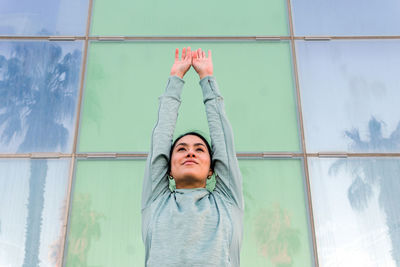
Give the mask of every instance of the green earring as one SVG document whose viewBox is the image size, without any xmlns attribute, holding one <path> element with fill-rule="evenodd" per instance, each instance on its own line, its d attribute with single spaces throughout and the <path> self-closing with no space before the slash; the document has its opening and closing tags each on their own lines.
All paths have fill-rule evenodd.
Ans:
<svg viewBox="0 0 400 267">
<path fill-rule="evenodd" d="M 214 190 L 216 182 L 215 178 L 215 174 L 214 172 L 211 176 L 207 177 L 206 184 L 206 189 L 211 192 Z"/>
<path fill-rule="evenodd" d="M 171 192 L 175 191 L 176 187 L 176 184 L 174 178 L 172 176 L 168 175 L 169 187 L 169 188 Z"/>
</svg>

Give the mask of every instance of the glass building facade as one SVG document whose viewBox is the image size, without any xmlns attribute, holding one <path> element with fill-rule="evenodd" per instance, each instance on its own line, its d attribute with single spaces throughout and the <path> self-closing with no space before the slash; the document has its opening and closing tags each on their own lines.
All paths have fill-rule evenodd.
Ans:
<svg viewBox="0 0 400 267">
<path fill-rule="evenodd" d="M 150 147 L 150 135 L 157 118 L 158 98 L 163 92 L 174 60 L 175 49 L 189 46 L 193 49 L 212 50 L 215 76 L 225 100 L 226 113 L 232 125 L 242 175 L 245 201 L 244 236 L 241 253 L 241 266 L 295 267 L 322 266 L 400 266 L 400 107 L 400 4 L 399 0 L 364 1 L 292 0 L 208 1 L 199 3 L 183 1 L 70 0 L 0 1 L 0 266 L 144 266 L 144 246 L 142 242 L 140 202 L 145 160 Z M 197 74 L 192 68 L 184 77 L 185 83 L 175 136 L 194 129 L 209 133 Z"/>
</svg>

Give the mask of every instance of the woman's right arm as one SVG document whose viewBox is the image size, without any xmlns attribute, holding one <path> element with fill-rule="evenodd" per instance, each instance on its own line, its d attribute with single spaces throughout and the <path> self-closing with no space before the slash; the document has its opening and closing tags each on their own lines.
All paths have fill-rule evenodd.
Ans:
<svg viewBox="0 0 400 267">
<path fill-rule="evenodd" d="M 169 158 L 170 151 L 179 108 L 181 102 L 180 97 L 184 82 L 179 76 L 170 76 L 168 80 L 164 94 L 159 97 L 159 101 L 158 120 L 152 132 L 151 141 L 151 147 L 147 159 L 143 183 L 142 200 L 142 209 L 146 208 L 156 198 L 164 192 L 168 190 L 169 183 L 167 175 Z"/>
<path fill-rule="evenodd" d="M 159 99 L 158 120 L 152 132 L 150 151 L 148 155 L 146 165 L 143 183 L 142 196 L 142 210 L 149 206 L 156 198 L 169 189 L 168 173 L 168 167 L 169 157 L 172 141 L 174 131 L 178 114 L 178 110 L 181 102 L 180 98 L 184 82 L 182 78 L 191 66 L 192 56 L 190 47 L 182 49 L 182 56 L 179 60 L 179 49 L 175 48 L 175 58 L 164 94 Z"/>
</svg>

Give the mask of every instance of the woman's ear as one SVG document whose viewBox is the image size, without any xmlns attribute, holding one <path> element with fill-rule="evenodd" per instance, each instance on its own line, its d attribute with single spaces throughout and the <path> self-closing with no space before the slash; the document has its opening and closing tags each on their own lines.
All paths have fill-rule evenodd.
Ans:
<svg viewBox="0 0 400 267">
<path fill-rule="evenodd" d="M 213 175 L 213 171 L 214 170 L 210 169 L 208 174 L 208 178 L 209 177 Z"/>
</svg>

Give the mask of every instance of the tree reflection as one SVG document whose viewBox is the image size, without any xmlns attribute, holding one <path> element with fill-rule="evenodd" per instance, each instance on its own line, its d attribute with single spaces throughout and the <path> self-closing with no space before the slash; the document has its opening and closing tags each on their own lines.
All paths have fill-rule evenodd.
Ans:
<svg viewBox="0 0 400 267">
<path fill-rule="evenodd" d="M 18 145 L 17 153 L 29 152 L 50 152 L 63 150 L 67 144 L 69 133 L 63 123 L 67 120 L 71 120 L 75 112 L 79 74 L 81 52 L 77 50 L 63 55 L 61 46 L 56 43 L 48 42 L 10 42 L 12 49 L 8 59 L 0 54 L 0 130 L 0 142 L 6 144 L 13 142 L 20 137 L 23 141 Z M 28 212 L 26 228 L 25 251 L 23 266 L 38 266 L 43 206 L 44 208 L 44 191 L 47 173 L 47 160 L 31 160 L 29 187 L 29 192 L 27 208 Z"/>
<path fill-rule="evenodd" d="M 337 160 L 330 168 L 329 172 L 337 174 L 338 170 L 343 168 L 351 173 L 353 177 L 353 181 L 349 188 L 347 193 L 350 205 L 356 211 L 360 212 L 366 209 L 374 193 L 373 187 L 380 188 L 378 197 L 380 206 L 386 214 L 386 221 L 392 245 L 392 249 L 391 254 L 397 266 L 400 266 L 400 206 L 398 205 L 400 188 L 400 165 L 398 160 L 389 159 L 363 158 L 355 158 L 350 160 L 346 159 Z M 400 122 L 388 138 L 383 137 L 382 130 L 383 123 L 372 117 L 368 123 L 369 140 L 365 141 L 360 138 L 359 130 L 355 129 L 345 132 L 346 136 L 350 138 L 352 151 L 359 152 L 377 152 L 398 151 L 400 148 Z"/>
<path fill-rule="evenodd" d="M 87 266 L 87 258 L 91 245 L 93 239 L 98 239 L 101 235 L 100 220 L 106 217 L 102 214 L 97 212 L 92 209 L 92 202 L 89 194 L 76 194 L 73 203 L 73 213 L 71 217 L 71 227 L 73 227 L 72 231 L 70 231 L 68 239 L 68 261 L 66 265 L 76 267 Z"/>
<path fill-rule="evenodd" d="M 50 246 L 49 252 L 48 255 L 49 260 L 52 265 L 52 266 L 61 267 L 62 265 L 62 251 L 64 247 L 64 236 L 60 235 L 58 239 L 53 242 Z M 65 198 L 63 202 L 63 205 L 60 210 L 60 221 L 65 221 L 67 214 L 66 215 L 67 205 L 67 198 Z M 64 225 L 61 225 L 61 229 L 60 233 L 64 229 Z"/>
<path fill-rule="evenodd" d="M 260 210 L 255 220 L 255 233 L 258 249 L 259 247 L 259 253 L 268 259 L 278 267 L 288 267 L 293 265 L 293 255 L 298 252 L 300 247 L 299 230 L 295 229 L 291 226 L 291 219 L 289 213 L 281 208 L 278 203 L 276 204 L 268 210 Z"/>
</svg>

